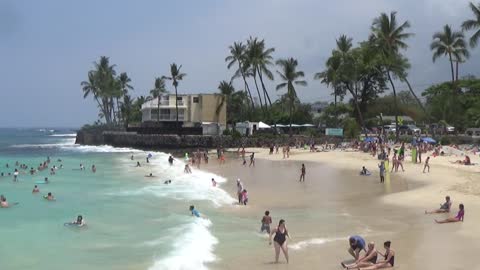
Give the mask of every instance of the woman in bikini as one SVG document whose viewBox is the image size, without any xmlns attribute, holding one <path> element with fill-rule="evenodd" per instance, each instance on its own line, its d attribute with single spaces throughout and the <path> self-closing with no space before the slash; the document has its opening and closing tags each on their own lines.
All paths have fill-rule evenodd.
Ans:
<svg viewBox="0 0 480 270">
<path fill-rule="evenodd" d="M 435 222 L 440 224 L 444 223 L 448 223 L 464 221 L 464 206 L 463 204 L 459 204 L 459 211 L 457 214 L 457 216 L 448 218 L 444 220 L 436 220 L 435 218 Z"/>
<path fill-rule="evenodd" d="M 352 264 L 346 265 L 346 264 L 342 262 L 341 265 L 346 269 L 357 269 L 361 267 L 366 267 L 375 265 L 377 261 L 378 253 L 375 247 L 375 246 L 374 242 L 370 242 L 368 245 L 368 250 L 366 254 L 357 260 Z"/>
<path fill-rule="evenodd" d="M 270 234 L 269 241 L 270 246 L 272 243 L 272 236 L 275 235 L 273 239 L 275 251 L 275 263 L 278 263 L 279 259 L 280 250 L 282 250 L 288 264 L 289 260 L 287 242 L 287 237 L 290 238 L 285 224 L 285 220 L 281 219 L 277 228 L 274 228 Z"/>
<path fill-rule="evenodd" d="M 384 243 L 385 253 L 386 254 L 382 254 L 379 252 L 377 253 L 384 257 L 384 260 L 382 260 L 371 266 L 364 268 L 359 268 L 357 269 L 364 270 L 372 270 L 377 269 L 390 268 L 394 267 L 395 251 L 390 248 L 391 244 L 391 241 L 387 241 Z"/>
</svg>

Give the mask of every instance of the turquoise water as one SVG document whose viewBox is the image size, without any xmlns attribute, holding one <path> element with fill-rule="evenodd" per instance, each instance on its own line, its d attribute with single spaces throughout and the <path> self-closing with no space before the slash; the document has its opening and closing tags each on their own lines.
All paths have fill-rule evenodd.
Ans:
<svg viewBox="0 0 480 270">
<path fill-rule="evenodd" d="M 50 155 L 51 161 L 50 166 L 63 164 L 63 168 L 52 175 L 46 170 L 33 176 L 27 173 L 19 175 L 19 182 L 14 183 L 11 176 L 0 177 L 0 194 L 5 195 L 10 204 L 19 203 L 7 209 L 0 209 L 0 269 L 74 269 L 206 269 L 206 264 L 215 260 L 215 247 L 218 242 L 212 232 L 214 226 L 208 220 L 192 218 L 188 211 L 188 205 L 194 204 L 206 215 L 214 215 L 216 207 L 231 204 L 234 200 L 223 189 L 211 187 L 210 179 L 214 177 L 221 186 L 225 179 L 209 173 L 197 171 L 190 175 L 183 174 L 183 163 L 177 160 L 173 167 L 167 164 L 168 153 L 155 152 L 149 164 L 144 161 L 148 153 L 131 149 L 121 149 L 104 146 L 95 147 L 74 145 L 73 132 L 68 130 L 47 131 L 32 129 L 0 129 L 0 172 L 13 172 L 15 160 L 35 168 Z M 72 220 L 79 214 L 83 215 L 87 224 L 84 228 L 66 227 L 62 224 Z M 31 194 L 34 182 L 49 176 L 50 184 L 40 186 L 41 194 Z M 51 191 L 57 200 L 51 203 L 41 197 Z M 94 163 L 98 172 L 92 173 L 89 169 Z M 86 171 L 77 170 L 81 163 L 85 165 Z M 170 186 L 163 183 L 166 179 L 174 180 Z M 139 160 L 143 166 L 137 169 L 134 165 Z M 157 178 L 144 178 L 152 172 Z M 135 161 L 129 159 L 133 153 Z M 4 167 L 7 162 L 11 168 Z"/>
</svg>

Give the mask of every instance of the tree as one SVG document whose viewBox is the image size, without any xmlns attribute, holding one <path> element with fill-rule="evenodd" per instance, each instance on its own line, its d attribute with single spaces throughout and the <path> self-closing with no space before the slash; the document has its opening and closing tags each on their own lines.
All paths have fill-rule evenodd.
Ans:
<svg viewBox="0 0 480 270">
<path fill-rule="evenodd" d="M 430 46 L 430 47 L 433 52 L 433 62 L 435 62 L 438 57 L 443 56 L 448 56 L 450 61 L 452 80 L 452 88 L 455 82 L 455 75 L 453 61 L 460 61 L 464 58 L 468 58 L 469 54 L 463 33 L 458 31 L 453 31 L 449 25 L 445 25 L 442 32 L 436 32 L 433 36 L 433 41 Z"/>
<path fill-rule="evenodd" d="M 399 138 L 398 117 L 398 106 L 396 98 L 396 91 L 391 72 L 392 67 L 400 54 L 400 50 L 408 48 L 408 46 L 405 42 L 405 40 L 414 34 L 404 32 L 410 27 L 410 23 L 406 21 L 400 24 L 397 21 L 396 16 L 396 12 L 391 12 L 390 15 L 383 13 L 372 22 L 372 33 L 370 40 L 377 48 L 383 57 L 383 61 L 384 69 L 393 91 L 394 97 L 395 115 L 396 137 L 397 142 Z"/>
<path fill-rule="evenodd" d="M 297 71 L 298 61 L 292 57 L 287 59 L 281 59 L 276 61 L 276 64 L 280 67 L 281 71 L 276 70 L 280 77 L 284 82 L 277 85 L 275 90 L 279 90 L 287 87 L 287 94 L 290 100 L 289 119 L 290 117 L 289 133 L 292 134 L 292 114 L 294 103 L 294 101 L 298 98 L 296 92 L 294 85 L 306 86 L 307 82 L 303 80 L 298 80 L 304 77 L 304 71 Z"/>
<path fill-rule="evenodd" d="M 252 108 L 253 110 L 255 107 L 250 89 L 248 83 L 247 84 L 244 63 L 246 59 L 245 54 L 246 50 L 246 46 L 240 42 L 234 42 L 233 46 L 229 46 L 230 51 L 230 55 L 225 58 L 225 61 L 228 62 L 227 68 L 229 69 L 236 63 L 238 64 L 238 68 L 235 72 L 234 77 L 233 75 L 232 80 L 237 77 L 240 76 L 243 78 L 245 89 L 248 93 L 250 100 Z"/>
<path fill-rule="evenodd" d="M 173 85 L 175 89 L 175 94 L 176 120 L 176 124 L 177 134 L 179 133 L 178 116 L 178 93 L 177 88 L 180 80 L 181 82 L 186 75 L 186 73 L 181 73 L 181 69 L 182 65 L 178 66 L 174 63 L 173 62 L 170 66 L 170 76 L 163 76 L 162 78 L 164 79 L 171 80 Z"/>
<path fill-rule="evenodd" d="M 161 121 L 160 120 L 160 102 L 161 94 L 169 92 L 166 90 L 165 81 L 163 78 L 156 77 L 154 84 L 154 88 L 150 90 L 150 94 L 152 98 L 153 99 L 157 99 L 157 122 Z"/>
<path fill-rule="evenodd" d="M 256 74 L 258 74 L 262 88 L 265 102 L 265 107 L 267 107 L 267 99 L 270 106 L 273 106 L 269 95 L 264 83 L 263 76 L 264 75 L 270 80 L 274 79 L 273 73 L 267 68 L 272 65 L 273 58 L 271 55 L 275 50 L 274 48 L 270 48 L 266 49 L 264 40 L 258 41 L 257 37 L 255 39 L 250 38 L 248 42 L 247 57 L 248 64 L 253 68 L 254 79 Z"/>
<path fill-rule="evenodd" d="M 471 2 L 470 1 L 469 6 L 470 8 L 474 14 L 474 19 L 470 19 L 463 22 L 462 25 L 462 29 L 465 31 L 473 30 L 476 32 L 471 36 L 470 41 L 470 45 L 472 48 L 476 47 L 477 43 L 480 38 L 480 5 L 479 3 L 477 7 Z"/>
<path fill-rule="evenodd" d="M 262 98 L 259 89 L 257 79 L 258 72 L 256 64 L 257 59 L 261 49 L 259 48 L 261 47 L 259 43 L 258 38 L 253 38 L 251 36 L 247 42 L 247 48 L 245 53 L 245 57 L 244 68 L 248 68 L 249 72 L 249 74 L 253 77 L 258 96 L 260 105 L 265 116 L 265 109 L 263 105 Z M 265 106 L 266 104 L 266 99 L 265 101 Z"/>
<path fill-rule="evenodd" d="M 219 92 L 220 90 L 221 98 L 220 102 L 218 105 L 215 112 L 218 116 L 219 114 L 225 103 L 226 103 L 227 116 L 229 113 L 230 115 L 230 106 L 233 93 L 234 95 L 235 90 L 231 82 L 223 81 L 221 81 L 218 87 Z M 227 122 L 228 124 L 228 120 L 227 118 Z"/>
<path fill-rule="evenodd" d="M 126 72 L 124 72 L 120 74 L 118 78 L 118 82 L 120 86 L 124 100 L 123 101 L 123 105 L 128 104 L 125 106 L 130 106 L 131 104 L 131 98 L 128 94 L 129 90 L 133 90 L 134 88 L 129 84 L 131 81 Z M 122 112 L 121 115 L 121 120 L 125 120 L 126 119 L 124 114 Z M 117 106 L 119 103 L 117 99 L 117 101 Z M 122 111 L 125 111 L 125 107 L 124 110 Z M 128 110 L 130 109 L 129 107 Z"/>
</svg>

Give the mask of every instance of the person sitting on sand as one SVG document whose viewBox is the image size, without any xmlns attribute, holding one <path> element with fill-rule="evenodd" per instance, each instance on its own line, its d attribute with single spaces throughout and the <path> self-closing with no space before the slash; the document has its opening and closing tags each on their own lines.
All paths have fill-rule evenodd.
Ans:
<svg viewBox="0 0 480 270">
<path fill-rule="evenodd" d="M 9 203 L 7 201 L 5 196 L 4 195 L 0 195 L 0 208 L 7 208 L 9 207 Z"/>
<path fill-rule="evenodd" d="M 360 171 L 360 175 L 370 175 L 370 172 L 364 167 L 366 166 L 362 166 L 362 170 Z"/>
<path fill-rule="evenodd" d="M 450 162 L 452 163 L 457 164 L 467 165 L 471 165 L 471 161 L 469 156 L 465 156 L 465 159 L 463 160 L 458 160 L 454 162 Z"/>
<path fill-rule="evenodd" d="M 45 196 L 43 198 L 49 201 L 54 201 L 55 199 L 51 192 L 50 192 Z"/>
<path fill-rule="evenodd" d="M 187 164 L 185 164 L 184 171 L 184 173 L 191 174 L 192 172 L 189 165 Z"/>
<path fill-rule="evenodd" d="M 464 206 L 463 204 L 459 204 L 459 211 L 457 214 L 457 216 L 448 218 L 444 220 L 435 220 L 436 223 L 444 223 L 461 222 L 459 221 L 463 222 L 464 220 Z"/>
<path fill-rule="evenodd" d="M 265 210 L 265 215 L 263 217 L 261 221 L 261 228 L 260 232 L 263 233 L 264 231 L 270 234 L 270 225 L 272 222 L 272 220 L 270 216 L 269 217 L 270 212 L 267 210 L 266 212 Z"/>
<path fill-rule="evenodd" d="M 356 261 L 357 259 L 358 261 L 360 252 L 363 250 L 366 252 L 365 241 L 363 238 L 357 235 L 356 235 L 349 237 L 349 243 L 350 247 L 348 251 L 355 259 Z"/>
<path fill-rule="evenodd" d="M 385 253 L 385 254 L 380 253 L 382 252 L 377 251 L 380 255 L 384 257 L 384 260 L 380 261 L 373 265 L 368 267 L 363 268 L 359 268 L 357 269 L 364 270 L 370 270 L 379 269 L 390 268 L 394 267 L 395 253 L 395 251 L 390 248 L 391 246 L 391 241 L 387 241 L 384 243 Z"/>
<path fill-rule="evenodd" d="M 40 191 L 37 185 L 35 185 L 33 191 L 32 189 L 32 193 L 36 193 L 40 192 Z"/>
<path fill-rule="evenodd" d="M 189 208 L 190 211 L 192 216 L 199 217 L 200 217 L 200 213 L 199 211 L 195 209 L 194 205 L 191 205 Z"/>
<path fill-rule="evenodd" d="M 450 196 L 446 196 L 445 199 L 446 200 L 445 203 L 441 204 L 440 203 L 440 208 L 432 211 L 425 211 L 425 214 L 433 214 L 442 213 L 446 213 L 450 212 L 451 205 L 452 203 L 450 199 Z"/>
<path fill-rule="evenodd" d="M 217 183 L 214 179 L 213 177 L 211 180 L 213 188 L 214 187 L 216 187 Z"/>
<path fill-rule="evenodd" d="M 280 250 L 282 250 L 288 264 L 289 260 L 287 242 L 287 237 L 290 238 L 290 236 L 287 229 L 285 224 L 285 220 L 281 219 L 279 222 L 278 226 L 271 231 L 269 238 L 269 243 L 271 246 L 272 242 L 272 236 L 275 235 L 273 239 L 275 251 L 275 263 L 278 263 L 279 259 Z"/>
<path fill-rule="evenodd" d="M 341 264 L 344 268 L 349 269 L 357 269 L 361 267 L 366 267 L 370 266 L 375 265 L 377 261 L 378 253 L 375 247 L 375 246 L 374 242 L 370 242 L 369 244 L 368 242 L 368 249 L 365 255 L 361 257 L 353 263 L 348 265 L 342 262 Z"/>
</svg>

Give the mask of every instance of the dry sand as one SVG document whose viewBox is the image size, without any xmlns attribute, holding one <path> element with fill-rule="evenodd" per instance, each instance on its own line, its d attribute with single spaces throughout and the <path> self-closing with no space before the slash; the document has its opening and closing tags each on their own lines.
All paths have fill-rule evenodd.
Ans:
<svg viewBox="0 0 480 270">
<path fill-rule="evenodd" d="M 348 234 L 363 234 L 367 241 L 375 241 L 379 250 L 383 251 L 382 244 L 384 240 L 393 240 L 393 249 L 397 250 L 396 269 L 480 269 L 476 254 L 480 247 L 479 213 L 480 205 L 480 165 L 466 166 L 449 163 L 464 158 L 460 155 L 430 158 L 431 173 L 422 173 L 423 164 L 412 164 L 407 154 L 404 172 L 392 173 L 386 184 L 379 184 L 378 161 L 369 154 L 351 151 L 312 152 L 292 148 L 290 158 L 284 160 L 281 154 L 268 155 L 268 149 L 254 148 L 246 150 L 256 152 L 257 164 L 255 168 L 242 167 L 239 159 L 231 160 L 221 167 L 212 162 L 207 169 L 231 179 L 225 188 L 234 195 L 236 178 L 240 177 L 249 191 L 250 203 L 247 207 L 222 208 L 226 215 L 232 215 L 232 223 L 215 225 L 222 231 L 230 231 L 234 236 L 242 235 L 241 239 L 227 235 L 221 235 L 217 251 L 221 260 L 211 266 L 215 269 L 340 269 L 340 261 L 350 259 L 346 251 Z M 275 224 L 280 217 L 286 219 L 293 238 L 289 243 L 291 255 L 291 264 L 272 265 L 273 248 L 268 246 L 267 238 L 257 233 L 260 219 L 265 209 L 271 210 Z M 465 222 L 461 223 L 438 225 L 433 222 L 433 218 L 446 218 L 449 214 L 425 215 L 423 210 L 437 208 L 447 194 L 453 199 L 453 215 L 457 211 L 458 203 L 465 203 Z M 307 183 L 298 183 L 301 162 L 307 166 Z M 363 165 L 373 173 L 371 177 L 362 177 L 357 174 Z M 473 163 L 480 163 L 479 158 L 469 154 Z"/>
</svg>

